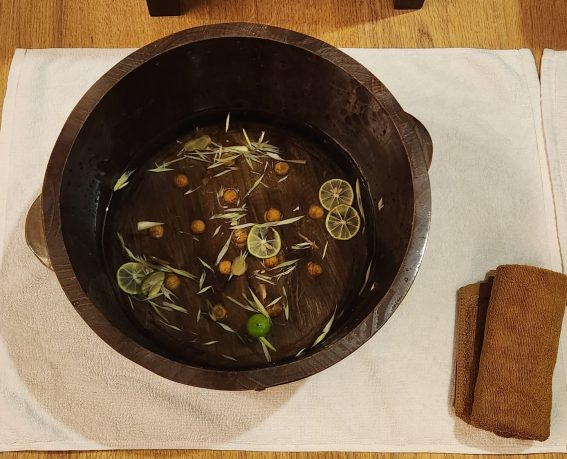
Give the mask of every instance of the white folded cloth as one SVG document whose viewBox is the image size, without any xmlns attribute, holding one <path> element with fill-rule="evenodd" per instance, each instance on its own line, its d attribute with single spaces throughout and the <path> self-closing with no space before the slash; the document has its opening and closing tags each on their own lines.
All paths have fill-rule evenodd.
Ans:
<svg viewBox="0 0 567 459">
<path fill-rule="evenodd" d="M 558 51 L 547 49 L 543 53 L 541 73 L 541 103 L 547 154 L 553 187 L 557 219 L 557 228 L 564 267 L 567 262 L 567 51 Z"/>
<path fill-rule="evenodd" d="M 309 379 L 259 392 L 219 392 L 181 385 L 159 377 L 116 353 L 91 331 L 68 302 L 55 277 L 37 261 L 24 244 L 23 227 L 27 209 L 39 193 L 45 167 L 56 138 L 69 113 L 86 89 L 129 50 L 18 50 L 12 61 L 0 135 L 0 450 L 140 448 L 176 448 L 266 450 L 427 451 L 469 453 L 567 452 L 567 333 L 563 332 L 554 379 L 554 395 L 550 440 L 540 443 L 501 438 L 463 423 L 452 412 L 453 348 L 456 292 L 459 287 L 479 280 L 486 272 L 503 263 L 521 263 L 562 270 L 552 191 L 541 122 L 540 87 L 532 54 L 527 50 L 496 51 L 463 49 L 401 50 L 351 49 L 345 51 L 365 65 L 385 83 L 407 111 L 422 121 L 432 136 L 435 151 L 430 172 L 433 208 L 430 238 L 419 276 L 398 310 L 377 335 L 346 359 Z M 565 161 L 565 138 L 557 143 Z"/>
</svg>

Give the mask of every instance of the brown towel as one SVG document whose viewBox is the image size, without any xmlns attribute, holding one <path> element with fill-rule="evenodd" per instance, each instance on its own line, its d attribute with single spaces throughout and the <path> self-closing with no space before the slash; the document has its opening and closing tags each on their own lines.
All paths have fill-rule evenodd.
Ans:
<svg viewBox="0 0 567 459">
<path fill-rule="evenodd" d="M 474 426 L 491 431 L 501 436 L 544 441 L 549 437 L 552 393 L 552 376 L 556 360 L 567 293 L 567 275 L 529 266 L 504 265 L 497 268 L 494 278 L 490 277 L 485 282 L 466 286 L 460 289 L 458 294 L 455 387 L 455 397 L 454 404 L 456 415 Z"/>
</svg>

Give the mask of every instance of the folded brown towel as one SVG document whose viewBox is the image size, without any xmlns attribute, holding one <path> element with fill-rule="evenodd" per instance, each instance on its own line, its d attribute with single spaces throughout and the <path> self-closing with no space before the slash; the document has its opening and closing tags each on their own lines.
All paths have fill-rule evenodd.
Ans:
<svg viewBox="0 0 567 459">
<path fill-rule="evenodd" d="M 463 287 L 458 293 L 455 387 L 455 397 L 454 404 L 456 415 L 474 426 L 491 431 L 501 436 L 544 441 L 549 437 L 552 393 L 552 377 L 557 355 L 562 322 L 567 298 L 567 275 L 535 267 L 514 265 L 504 265 L 497 268 L 495 275 L 484 282 Z"/>
</svg>

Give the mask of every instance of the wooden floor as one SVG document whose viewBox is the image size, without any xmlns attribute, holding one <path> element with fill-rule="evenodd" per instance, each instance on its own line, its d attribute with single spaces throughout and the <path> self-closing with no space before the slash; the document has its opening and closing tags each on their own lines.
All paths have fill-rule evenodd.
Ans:
<svg viewBox="0 0 567 459">
<path fill-rule="evenodd" d="M 185 5 L 185 15 L 174 18 L 150 18 L 147 14 L 144 0 L 0 0 L 0 100 L 3 100 L 9 65 L 14 48 L 79 47 L 137 47 L 162 36 L 188 27 L 217 22 L 241 21 L 260 22 L 289 28 L 315 36 L 339 47 L 470 47 L 493 48 L 531 48 L 539 61 L 543 48 L 567 49 L 567 4 L 565 0 L 426 0 L 424 9 L 417 12 L 394 11 L 389 0 L 188 0 Z M 4 453 L 0 457 L 31 458 L 95 459 L 154 458 L 161 459 L 180 458 L 205 459 L 307 459 L 446 458 L 457 459 L 471 456 L 412 454 L 311 453 L 313 454 L 220 452 L 154 451 L 133 451 L 129 452 L 69 453 Z M 563 459 L 566 455 L 530 456 Z M 512 459 L 529 456 L 507 456 Z"/>
</svg>

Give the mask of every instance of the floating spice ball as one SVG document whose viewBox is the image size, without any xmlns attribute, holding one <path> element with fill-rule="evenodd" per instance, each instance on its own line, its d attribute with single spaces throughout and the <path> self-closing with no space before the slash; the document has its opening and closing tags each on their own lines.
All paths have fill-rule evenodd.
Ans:
<svg viewBox="0 0 567 459">
<path fill-rule="evenodd" d="M 188 177 L 184 174 L 176 174 L 173 179 L 174 183 L 175 186 L 179 188 L 184 188 L 188 186 L 189 185 L 189 181 Z"/>
<path fill-rule="evenodd" d="M 180 279 L 177 275 L 173 274 L 168 274 L 165 279 L 164 284 L 167 289 L 172 290 L 176 290 L 180 285 Z"/>
<path fill-rule="evenodd" d="M 282 214 L 280 210 L 276 208 L 270 208 L 265 212 L 264 217 L 265 221 L 270 222 L 274 222 L 279 221 L 281 220 L 283 215 Z"/>
<path fill-rule="evenodd" d="M 282 314 L 283 310 L 283 306 L 279 302 L 267 307 L 266 308 L 266 312 L 267 310 L 269 316 L 273 318 L 278 316 Z"/>
<path fill-rule="evenodd" d="M 265 267 L 269 269 L 276 267 L 277 265 L 281 263 L 280 259 L 278 256 L 275 256 L 268 258 L 263 261 Z"/>
<path fill-rule="evenodd" d="M 212 313 L 216 320 L 221 320 L 226 318 L 227 316 L 227 312 L 226 308 L 222 305 L 220 304 L 216 304 L 212 309 Z"/>
<path fill-rule="evenodd" d="M 284 176 L 288 174 L 289 172 L 290 167 L 288 163 L 284 162 L 276 162 L 274 166 L 274 172 L 279 176 Z"/>
<path fill-rule="evenodd" d="M 162 238 L 164 234 L 164 226 L 162 225 L 157 225 L 148 229 L 148 232 L 151 237 L 157 239 Z"/>
<path fill-rule="evenodd" d="M 229 260 L 223 260 L 218 264 L 218 269 L 220 273 L 226 275 L 231 274 L 232 264 L 233 263 Z"/>
<path fill-rule="evenodd" d="M 245 229 L 239 229 L 234 231 L 232 234 L 232 240 L 235 245 L 240 248 L 244 247 L 246 244 L 248 236 L 248 231 Z"/>
<path fill-rule="evenodd" d="M 317 263 L 313 262 L 309 262 L 307 265 L 307 272 L 310 277 L 314 278 L 318 277 L 323 273 L 323 269 L 321 265 Z"/>
<path fill-rule="evenodd" d="M 196 235 L 204 233 L 206 226 L 204 221 L 199 219 L 195 219 L 191 224 L 191 232 Z"/>
<path fill-rule="evenodd" d="M 238 200 L 238 191 L 233 188 L 229 188 L 223 191 L 223 201 L 227 204 L 235 204 Z"/>
<path fill-rule="evenodd" d="M 324 210 L 321 206 L 313 204 L 309 206 L 308 213 L 309 217 L 313 219 L 321 219 L 324 215 Z"/>
</svg>

